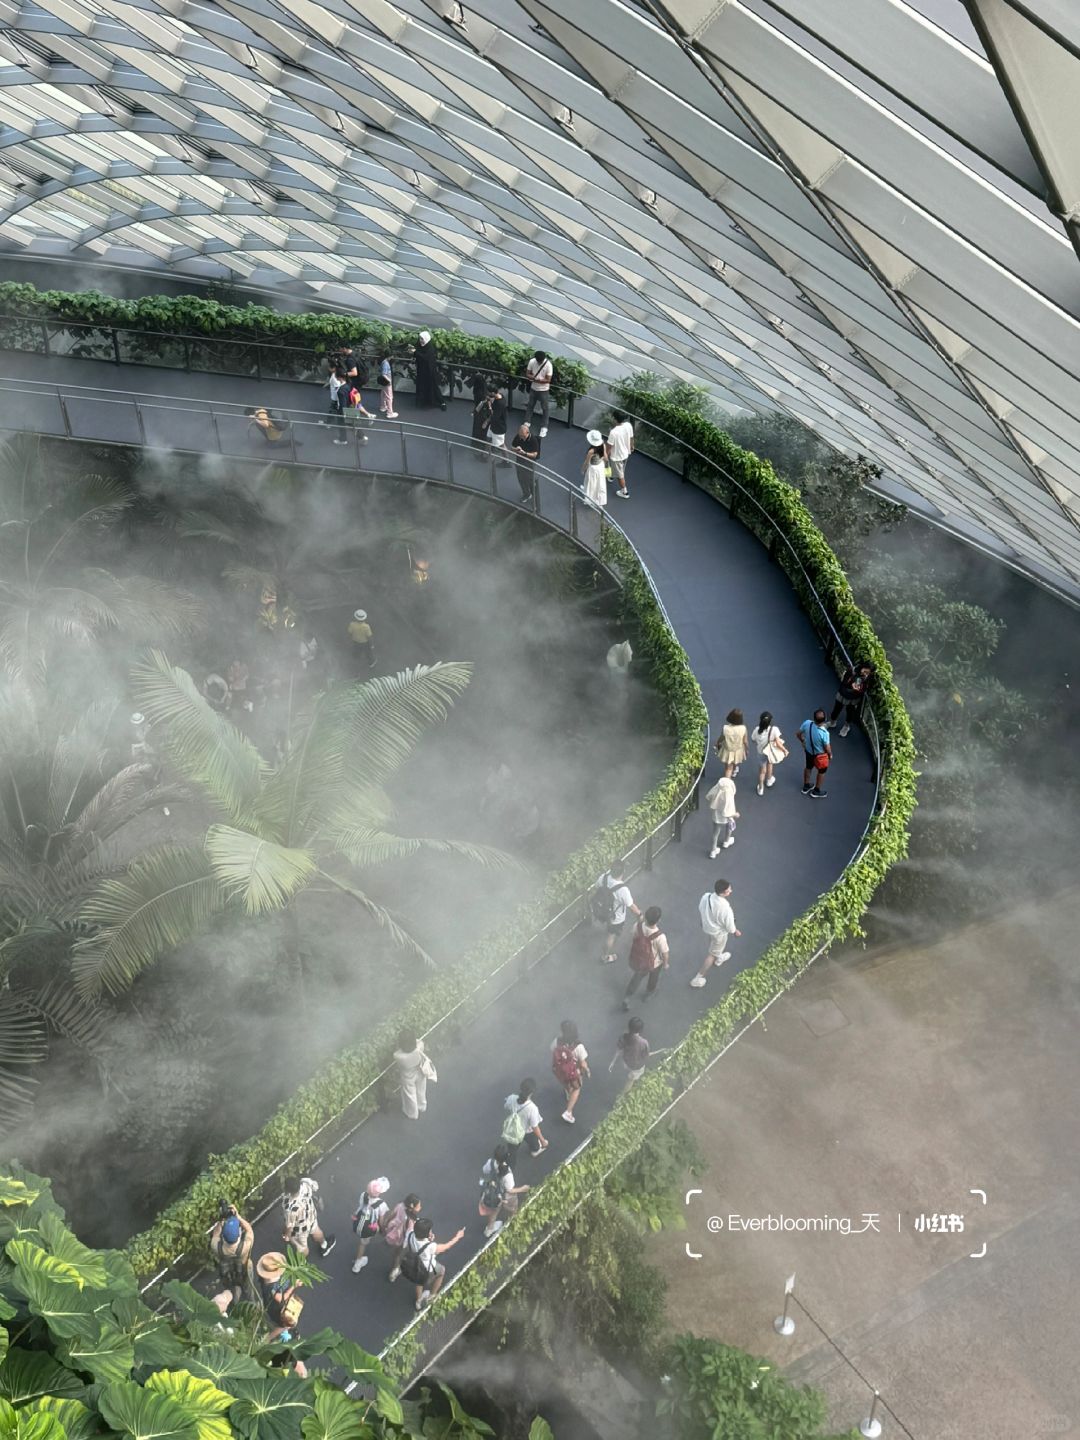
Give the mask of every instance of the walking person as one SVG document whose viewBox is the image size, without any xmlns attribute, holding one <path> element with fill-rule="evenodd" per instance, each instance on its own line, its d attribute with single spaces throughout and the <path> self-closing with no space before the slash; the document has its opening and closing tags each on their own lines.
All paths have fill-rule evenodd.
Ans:
<svg viewBox="0 0 1080 1440">
<path fill-rule="evenodd" d="M 471 439 L 473 449 L 488 449 L 488 435 L 490 426 L 492 399 L 485 377 L 478 373 L 474 376 L 473 391 L 474 401 L 472 413 Z"/>
<path fill-rule="evenodd" d="M 494 1149 L 492 1155 L 482 1167 L 480 1182 L 482 1189 L 478 1208 L 481 1218 L 485 1220 L 484 1237 L 490 1238 L 497 1234 L 508 1220 L 517 1212 L 520 1195 L 528 1193 L 531 1187 L 527 1185 L 516 1185 L 511 1165 L 511 1157 L 507 1146 L 500 1143 Z"/>
<path fill-rule="evenodd" d="M 563 1020 L 560 1026 L 560 1033 L 552 1042 L 551 1049 L 553 1074 L 563 1087 L 565 1095 L 565 1107 L 561 1117 L 566 1123 L 575 1124 L 576 1120 L 573 1112 L 581 1093 L 582 1078 L 589 1078 L 591 1074 L 588 1064 L 588 1052 L 581 1042 L 576 1024 L 569 1020 Z"/>
<path fill-rule="evenodd" d="M 437 1074 L 434 1064 L 426 1053 L 423 1040 L 416 1037 L 414 1033 L 406 1030 L 399 1034 L 393 1059 L 396 1064 L 401 1096 L 402 1110 L 407 1118 L 416 1119 L 427 1109 L 427 1082 L 437 1083 Z"/>
<path fill-rule="evenodd" d="M 352 1217 L 353 1229 L 358 1241 L 356 1254 L 352 1267 L 353 1273 L 359 1273 L 368 1263 L 367 1249 L 373 1239 L 382 1232 L 389 1217 L 389 1208 L 383 1197 L 389 1189 L 390 1181 L 385 1176 L 370 1180 L 357 1202 L 356 1210 Z"/>
<path fill-rule="evenodd" d="M 438 1293 L 445 1279 L 445 1267 L 437 1257 L 450 1249 L 464 1237 L 464 1226 L 448 1241 L 440 1243 L 436 1240 L 432 1220 L 424 1217 L 418 1219 L 402 1246 L 401 1273 L 416 1286 L 416 1311 L 422 1311 Z"/>
<path fill-rule="evenodd" d="M 846 738 L 852 725 L 858 723 L 861 717 L 862 708 L 874 674 L 874 667 L 869 661 L 862 661 L 845 670 L 840 680 L 828 726 L 834 727 L 842 711 L 846 710 L 845 721 L 839 732 L 840 738 Z"/>
<path fill-rule="evenodd" d="M 553 364 L 545 352 L 538 349 L 526 367 L 526 377 L 530 383 L 530 390 L 525 419 L 531 423 L 535 409 L 539 407 L 541 415 L 539 438 L 544 439 L 548 432 L 550 409 L 550 389 L 553 377 Z"/>
<path fill-rule="evenodd" d="M 339 387 L 337 399 L 342 412 L 343 424 L 346 418 L 355 426 L 358 417 L 371 421 L 376 417 L 364 405 L 361 391 L 356 381 L 351 378 L 346 378 L 345 382 Z M 360 438 L 360 444 L 367 444 L 369 438 L 363 434 Z M 336 439 L 335 443 L 348 443 L 347 437 L 343 442 Z"/>
<path fill-rule="evenodd" d="M 250 1257 L 254 1240 L 254 1232 L 249 1222 L 240 1215 L 236 1206 L 226 1202 L 221 1207 L 221 1214 L 211 1233 L 209 1247 L 216 1261 L 221 1290 L 230 1293 L 230 1304 L 238 1302 L 243 1298 L 251 1279 Z"/>
<path fill-rule="evenodd" d="M 613 423 L 607 438 L 607 455 L 613 477 L 618 485 L 617 494 L 619 498 L 629 498 L 629 493 L 626 483 L 626 464 L 635 447 L 634 426 L 621 411 L 615 410 L 613 414 Z"/>
<path fill-rule="evenodd" d="M 623 1093 L 639 1080 L 644 1073 L 650 1053 L 649 1044 L 644 1034 L 644 1022 L 640 1017 L 634 1016 L 629 1020 L 627 1030 L 619 1037 L 615 1054 L 609 1066 L 610 1074 L 618 1061 L 622 1062 L 626 1075 Z"/>
<path fill-rule="evenodd" d="M 763 711 L 760 716 L 758 725 L 752 733 L 752 739 L 759 758 L 759 768 L 757 786 L 757 795 L 762 796 L 766 788 L 771 788 L 775 782 L 774 767 L 787 757 L 788 751 L 779 727 L 775 725 L 771 712 Z"/>
<path fill-rule="evenodd" d="M 829 767 L 832 757 L 830 736 L 827 728 L 825 711 L 819 708 L 799 726 L 797 733 L 803 746 L 805 759 L 803 775 L 802 794 L 810 794 L 812 798 L 826 798 L 828 792 L 822 788 L 822 780 Z"/>
<path fill-rule="evenodd" d="M 630 1009 L 630 998 L 637 990 L 644 979 L 647 983 L 643 1003 L 652 998 L 656 991 L 662 971 L 669 969 L 670 957 L 668 941 L 659 924 L 662 914 L 661 907 L 649 906 L 636 924 L 629 957 L 630 967 L 633 973 L 624 993 L 622 1007 L 625 1012 Z"/>
<path fill-rule="evenodd" d="M 318 1182 L 309 1177 L 286 1176 L 283 1181 L 284 1189 L 282 1204 L 284 1223 L 283 1240 L 305 1257 L 309 1254 L 309 1239 L 314 1239 L 322 1256 L 327 1256 L 335 1246 L 337 1240 L 333 1234 L 325 1235 L 318 1222 L 318 1211 L 322 1206 Z"/>
<path fill-rule="evenodd" d="M 742 710 L 734 707 L 727 715 L 723 729 L 715 744 L 716 754 L 725 768 L 725 776 L 730 778 L 738 775 L 740 765 L 747 758 L 748 748 L 748 734 Z"/>
<path fill-rule="evenodd" d="M 419 332 L 417 345 L 414 350 L 416 401 L 417 408 L 438 408 L 445 410 L 446 406 L 440 390 L 438 371 L 438 353 L 430 332 L 423 330 Z"/>
<path fill-rule="evenodd" d="M 497 451 L 505 450 L 507 423 L 507 403 L 502 387 L 496 384 L 491 391 L 488 436 L 492 448 Z"/>
<path fill-rule="evenodd" d="M 270 1328 L 267 1340 L 287 1342 L 295 1338 L 304 1303 L 303 1299 L 296 1293 L 302 1282 L 289 1279 L 285 1274 L 286 1256 L 280 1252 L 268 1252 L 261 1256 L 255 1268 L 265 1315 Z"/>
<path fill-rule="evenodd" d="M 391 359 L 387 347 L 381 347 L 377 368 L 377 383 L 379 387 L 380 401 L 379 411 L 383 418 L 388 419 L 398 418 L 398 413 L 394 409 L 393 374 Z"/>
<path fill-rule="evenodd" d="M 615 945 L 625 925 L 628 911 L 637 916 L 641 914 L 624 879 L 625 863 L 619 860 L 598 880 L 589 904 L 593 915 L 606 925 L 605 945 L 603 958 L 605 963 L 612 963 L 616 960 Z"/>
<path fill-rule="evenodd" d="M 394 1283 L 399 1278 L 401 1271 L 401 1257 L 402 1249 L 420 1216 L 422 1202 L 417 1195 L 411 1193 L 391 1209 L 385 1223 L 383 1237 L 391 1251 L 392 1260 L 388 1278 L 389 1282 Z"/>
<path fill-rule="evenodd" d="M 517 477 L 523 501 L 528 502 L 532 500 L 535 486 L 535 464 L 540 454 L 540 441 L 533 433 L 529 422 L 524 420 L 514 436 L 510 447 L 516 458 Z"/>
<path fill-rule="evenodd" d="M 741 931 L 736 928 L 735 919 L 730 901 L 732 886 L 728 880 L 721 878 L 716 881 L 713 890 L 703 895 L 698 905 L 702 928 L 708 939 L 708 950 L 700 969 L 689 983 L 694 989 L 706 986 L 708 971 L 715 965 L 724 964 L 731 956 L 727 947 L 732 937 L 741 937 Z"/>
<path fill-rule="evenodd" d="M 518 1091 L 507 1096 L 504 1102 L 507 1118 L 503 1123 L 501 1137 L 513 1158 L 524 1141 L 530 1154 L 535 1157 L 549 1146 L 540 1129 L 542 1118 L 533 1097 L 537 1082 L 531 1077 L 522 1080 Z"/>
<path fill-rule="evenodd" d="M 348 379 L 345 369 L 340 364 L 332 369 L 326 383 L 330 397 L 329 412 L 331 421 L 319 423 L 332 425 L 342 434 L 333 436 L 333 443 L 343 445 L 348 443 L 344 433 L 345 424 L 343 407 L 339 399 L 342 389 L 347 385 Z"/>
<path fill-rule="evenodd" d="M 347 632 L 352 646 L 353 664 L 352 674 L 359 675 L 364 670 L 373 670 L 377 662 L 372 628 L 365 610 L 357 609 L 347 627 Z"/>
<path fill-rule="evenodd" d="M 734 845 L 736 824 L 739 814 L 735 807 L 736 791 L 734 780 L 726 776 L 719 779 L 707 793 L 705 799 L 711 813 L 713 822 L 713 830 L 710 853 L 710 858 L 715 859 L 719 854 L 721 848 L 726 849 Z M 725 837 L 721 842 L 721 835 Z"/>
<path fill-rule="evenodd" d="M 584 478 L 583 485 L 586 501 L 598 508 L 604 508 L 607 504 L 606 470 L 607 466 L 603 437 L 600 431 L 593 429 L 587 433 L 587 448 L 582 468 Z"/>
</svg>

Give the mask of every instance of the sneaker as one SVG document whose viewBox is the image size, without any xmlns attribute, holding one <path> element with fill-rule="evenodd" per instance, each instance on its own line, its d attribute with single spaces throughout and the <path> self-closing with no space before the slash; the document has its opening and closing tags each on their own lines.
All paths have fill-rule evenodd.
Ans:
<svg viewBox="0 0 1080 1440">
<path fill-rule="evenodd" d="M 810 792 L 811 798 L 827 798 L 828 792 L 824 790 L 812 789 Z"/>
<path fill-rule="evenodd" d="M 385 418 L 391 420 L 399 418 L 399 412 L 385 412 Z"/>
<path fill-rule="evenodd" d="M 766 783 L 766 788 L 771 788 L 776 782 L 776 776 L 770 776 L 765 783 Z"/>
<path fill-rule="evenodd" d="M 564 1111 L 561 1117 L 566 1123 L 575 1124 L 576 1120 L 572 1112 L 568 1111 Z M 628 1003 L 625 1008 L 629 1008 Z"/>
<path fill-rule="evenodd" d="M 806 795 L 810 793 L 812 787 L 808 784 L 804 783 L 802 787 L 802 794 Z"/>
<path fill-rule="evenodd" d="M 496 1220 L 486 1227 L 483 1232 L 485 1238 L 492 1238 L 500 1232 L 504 1225 L 504 1222 Z"/>
<path fill-rule="evenodd" d="M 429 1291 L 424 1290 L 414 1306 L 417 1312 L 424 1310 L 431 1303 L 431 1295 Z"/>
<path fill-rule="evenodd" d="M 735 841 L 733 837 L 729 837 L 728 839 L 724 841 L 721 848 L 725 849 L 729 848 L 734 845 Z"/>
<path fill-rule="evenodd" d="M 696 975 L 690 982 L 690 986 L 693 988 L 703 988 L 707 982 L 706 977 L 702 975 Z"/>
<path fill-rule="evenodd" d="M 756 788 L 758 796 L 763 796 L 764 790 L 764 785 L 759 782 Z"/>
<path fill-rule="evenodd" d="M 629 494 L 628 490 L 622 489 L 618 489 L 616 492 L 618 498 L 629 499 Z"/>
<path fill-rule="evenodd" d="M 846 738 L 850 730 L 850 725 L 846 723 L 841 727 L 839 734 L 840 738 Z"/>
<path fill-rule="evenodd" d="M 736 764 L 733 770 L 732 774 L 732 778 L 738 777 L 740 770 L 740 765 Z"/>
<path fill-rule="evenodd" d="M 399 1268 L 393 1268 L 388 1276 L 389 1283 L 395 1283 L 398 1279 L 401 1273 Z"/>
<path fill-rule="evenodd" d="M 617 958 L 615 954 L 607 954 L 604 958 L 604 963 L 614 963 Z"/>
<path fill-rule="evenodd" d="M 360 445 L 368 445 L 368 436 L 365 435 L 360 437 Z"/>
<path fill-rule="evenodd" d="M 336 1246 L 336 1237 L 333 1235 L 327 1235 L 324 1239 L 320 1247 L 320 1252 L 323 1257 L 327 1256 Z"/>
<path fill-rule="evenodd" d="M 630 1004 L 628 999 L 624 998 L 621 1003 L 621 1009 L 625 1012 L 629 1012 L 630 1008 Z"/>
<path fill-rule="evenodd" d="M 545 426 L 540 429 L 539 435 L 541 439 L 546 438 L 549 429 Z"/>
<path fill-rule="evenodd" d="M 345 446 L 349 444 L 349 441 L 346 439 L 335 439 L 331 442 L 336 446 Z"/>
<path fill-rule="evenodd" d="M 709 853 L 709 858 L 714 859 L 718 857 L 719 853 L 719 847 L 713 847 Z"/>
<path fill-rule="evenodd" d="M 359 1273 L 368 1263 L 368 1257 L 364 1256 L 355 1260 L 352 1266 L 352 1273 Z"/>
<path fill-rule="evenodd" d="M 715 963 L 718 965 L 723 964 L 731 958 L 731 952 L 722 952 L 722 953 Z"/>
</svg>

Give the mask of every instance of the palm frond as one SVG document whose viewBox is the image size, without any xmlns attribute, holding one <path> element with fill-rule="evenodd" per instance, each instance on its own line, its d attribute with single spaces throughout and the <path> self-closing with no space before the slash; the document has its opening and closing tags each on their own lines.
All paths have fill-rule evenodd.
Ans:
<svg viewBox="0 0 1080 1440">
<path fill-rule="evenodd" d="M 103 1063 L 107 1053 L 107 1015 L 96 1003 L 84 999 L 73 990 L 68 979 L 58 979 L 41 991 L 19 995 L 29 1011 L 37 1016 L 49 1027 L 83 1050 L 98 1063 Z"/>
<path fill-rule="evenodd" d="M 100 602 L 107 605 L 117 627 L 139 634 L 161 634 L 171 637 L 182 637 L 196 633 L 205 622 L 207 609 L 194 594 L 163 581 L 137 574 L 118 576 L 104 569 L 96 568 L 82 571 L 79 577 L 84 589 L 91 589 Z"/>
<path fill-rule="evenodd" d="M 420 667 L 391 676 L 380 676 L 366 682 L 336 687 L 314 701 L 288 759 L 267 782 L 260 810 L 277 818 L 282 839 L 295 844 L 314 825 L 319 827 L 336 806 L 344 783 L 376 789 L 392 776 L 409 756 L 426 727 L 444 718 L 454 698 L 468 686 L 472 666 L 454 662 Z"/>
<path fill-rule="evenodd" d="M 228 520 L 209 511 L 191 510 L 181 515 L 177 529 L 182 538 L 208 539 L 231 548 L 242 549 L 244 545 L 244 532 L 242 528 L 230 524 Z"/>
<path fill-rule="evenodd" d="M 316 866 L 310 854 L 304 850 L 286 848 L 250 832 L 217 823 L 209 828 L 203 846 L 218 882 L 230 901 L 240 900 L 247 915 L 262 915 L 283 909 L 315 872 Z"/>
<path fill-rule="evenodd" d="M 0 1134 L 6 1133 L 25 1117 L 32 1106 L 36 1082 L 26 1070 L 43 1060 L 47 1053 L 44 1025 L 40 1019 L 22 1003 L 20 998 L 8 992 L 0 992 Z"/>
<path fill-rule="evenodd" d="M 44 685 L 46 676 L 45 637 L 38 623 L 32 602 L 7 609 L 0 622 L 0 663 L 11 678 L 39 688 Z"/>
<path fill-rule="evenodd" d="M 132 800 L 140 799 L 148 794 L 156 767 L 149 763 L 140 762 L 127 765 L 101 784 L 74 818 L 63 817 L 59 824 L 71 824 L 71 833 L 80 835 L 92 834 L 104 839 L 124 821 L 132 816 Z"/>
<path fill-rule="evenodd" d="M 132 690 L 137 702 L 152 724 L 162 726 L 167 751 L 175 764 L 188 779 L 206 791 L 230 818 L 241 823 L 252 811 L 259 794 L 264 763 L 255 747 L 199 694 L 189 673 L 170 664 L 162 651 L 152 650 L 147 661 L 132 668 Z"/>
<path fill-rule="evenodd" d="M 97 934 L 76 944 L 72 967 L 77 993 L 86 1000 L 96 998 L 103 991 L 118 994 L 163 953 L 185 942 L 225 907 L 225 896 L 201 847 L 159 849 L 134 862 L 123 875 L 105 880 L 82 907 L 82 922 L 97 929 Z"/>
<path fill-rule="evenodd" d="M 403 837 L 364 826 L 354 826 L 326 832 L 324 837 L 326 846 L 360 868 L 367 868 L 410 856 L 422 851 L 456 855 L 486 868 L 498 870 L 521 870 L 525 868 L 516 858 L 495 847 L 459 841 L 418 837 Z"/>
<path fill-rule="evenodd" d="M 365 893 L 323 868 L 317 872 L 337 890 L 347 895 L 359 904 L 387 933 L 394 944 L 429 966 L 434 966 L 434 960 L 385 907 L 381 906 Z"/>
<path fill-rule="evenodd" d="M 97 701 L 85 706 L 69 728 L 58 734 L 49 757 L 46 806 L 50 829 L 57 830 L 70 822 L 72 812 L 90 776 L 101 772 L 105 759 L 105 742 L 117 704 L 112 701 Z"/>
<path fill-rule="evenodd" d="M 244 563 L 226 565 L 221 573 L 227 581 L 238 589 L 245 592 L 257 592 L 267 587 L 276 588 L 276 578 L 271 570 Z"/>
<path fill-rule="evenodd" d="M 26 433 L 21 433 L 10 436 L 0 444 L 0 525 L 31 519 L 41 508 L 44 502 L 41 488 L 42 470 L 40 463 L 40 438 Z"/>
</svg>

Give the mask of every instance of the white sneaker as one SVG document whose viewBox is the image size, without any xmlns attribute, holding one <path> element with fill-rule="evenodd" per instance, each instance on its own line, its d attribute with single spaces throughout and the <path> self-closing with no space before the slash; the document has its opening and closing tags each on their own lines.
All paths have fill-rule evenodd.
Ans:
<svg viewBox="0 0 1080 1440">
<path fill-rule="evenodd" d="M 617 958 L 615 954 L 607 954 L 604 958 L 607 964 L 614 963 Z"/>
<path fill-rule="evenodd" d="M 696 975 L 690 982 L 690 986 L 693 988 L 703 988 L 707 983 L 705 975 Z"/>
<path fill-rule="evenodd" d="M 349 441 L 345 439 L 335 439 L 332 443 L 337 446 L 344 446 L 349 444 Z"/>
<path fill-rule="evenodd" d="M 775 776 L 772 776 L 767 779 L 766 784 L 766 788 L 771 788 L 776 782 Z"/>
<path fill-rule="evenodd" d="M 734 845 L 735 841 L 733 837 L 729 837 L 728 839 L 723 842 L 722 848 L 725 849 L 729 848 Z"/>
<path fill-rule="evenodd" d="M 400 1275 L 400 1270 L 394 1267 L 388 1275 L 388 1279 L 390 1283 L 395 1283 L 398 1279 Z"/>
<path fill-rule="evenodd" d="M 546 437 L 548 433 L 548 428 L 543 426 L 540 430 L 539 435 L 541 439 Z"/>
<path fill-rule="evenodd" d="M 418 1313 L 426 1308 L 431 1303 L 431 1295 L 429 1291 L 424 1290 L 419 1298 L 416 1302 L 415 1308 Z"/>
<path fill-rule="evenodd" d="M 385 412 L 385 419 L 394 419 L 399 418 L 399 412 L 391 412 Z"/>
<path fill-rule="evenodd" d="M 486 1238 L 493 1238 L 503 1228 L 504 1222 L 497 1220 L 485 1228 L 483 1233 Z"/>
<path fill-rule="evenodd" d="M 353 1273 L 359 1273 L 368 1263 L 368 1257 L 364 1256 L 353 1262 L 352 1269 Z"/>
<path fill-rule="evenodd" d="M 714 859 L 718 857 L 719 853 L 719 848 L 713 847 L 709 853 L 709 858 Z"/>
<path fill-rule="evenodd" d="M 740 765 L 736 764 L 733 770 L 732 778 L 737 777 L 740 771 Z"/>
<path fill-rule="evenodd" d="M 561 1117 L 564 1121 L 570 1124 L 576 1124 L 576 1119 L 572 1112 L 568 1111 L 564 1111 Z"/>
<path fill-rule="evenodd" d="M 850 725 L 846 723 L 841 727 L 839 732 L 840 738 L 846 738 L 850 730 Z"/>
<path fill-rule="evenodd" d="M 728 961 L 731 957 L 731 952 L 722 952 L 721 956 L 714 962 L 719 965 Z"/>
<path fill-rule="evenodd" d="M 764 785 L 759 782 L 756 788 L 758 796 L 762 796 L 764 792 Z"/>
</svg>

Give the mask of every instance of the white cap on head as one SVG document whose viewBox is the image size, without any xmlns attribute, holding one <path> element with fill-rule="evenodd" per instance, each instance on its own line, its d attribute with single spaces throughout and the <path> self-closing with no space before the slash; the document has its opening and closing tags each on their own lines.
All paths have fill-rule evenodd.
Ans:
<svg viewBox="0 0 1080 1440">
<path fill-rule="evenodd" d="M 593 429 L 587 432 L 587 442 L 594 447 L 603 443 L 603 436 L 599 430 Z"/>
<path fill-rule="evenodd" d="M 142 712 L 135 711 L 130 716 L 130 723 L 133 725 L 138 726 L 145 723 L 145 717 Z"/>
<path fill-rule="evenodd" d="M 362 609 L 357 609 L 354 613 L 353 619 L 360 622 L 367 620 L 367 612 Z"/>
<path fill-rule="evenodd" d="M 423 330 L 419 332 L 419 339 L 422 344 L 427 344 L 430 342 L 431 338 L 430 332 Z"/>
<path fill-rule="evenodd" d="M 372 1195 L 376 1196 L 380 1196 L 386 1193 L 390 1187 L 390 1183 L 388 1177 L 379 1177 L 368 1183 L 367 1192 Z"/>
</svg>

